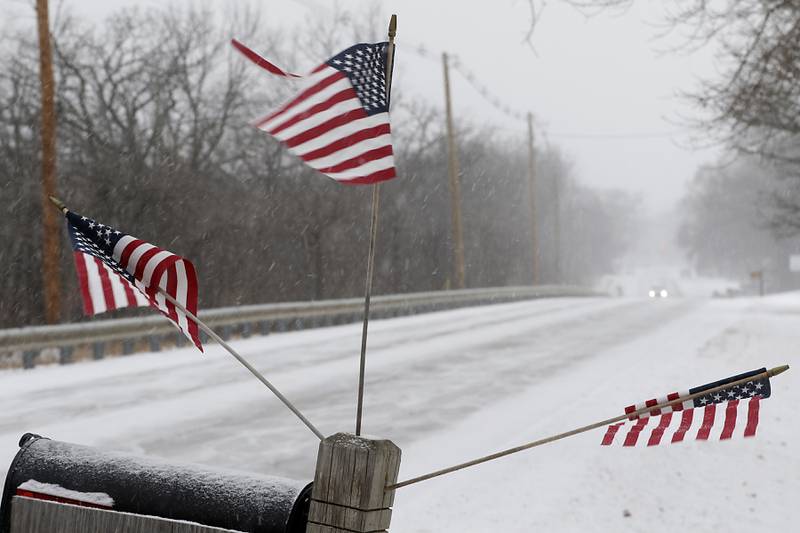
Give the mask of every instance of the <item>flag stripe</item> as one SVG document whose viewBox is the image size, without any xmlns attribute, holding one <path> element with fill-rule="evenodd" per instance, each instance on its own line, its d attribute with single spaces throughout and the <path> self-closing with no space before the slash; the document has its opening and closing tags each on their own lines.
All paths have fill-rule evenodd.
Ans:
<svg viewBox="0 0 800 533">
<path fill-rule="evenodd" d="M 740 400 L 735 400 L 730 402 L 729 402 L 725 410 L 725 419 L 722 432 L 720 438 L 722 440 L 731 439 L 736 424 L 737 414 L 737 407 Z"/>
<path fill-rule="evenodd" d="M 261 127 L 286 113 L 296 106 L 307 100 L 338 81 L 344 78 L 343 74 L 336 72 L 330 73 L 326 71 L 323 79 L 312 85 L 304 90 L 289 102 L 273 113 L 262 119 L 256 123 L 256 127 L 264 129 Z"/>
<path fill-rule="evenodd" d="M 364 163 L 357 167 L 347 170 L 343 170 L 339 172 L 335 172 L 325 173 L 329 176 L 337 180 L 348 180 L 356 178 L 360 178 L 385 169 L 393 170 L 393 158 L 391 154 L 390 155 Z"/>
<path fill-rule="evenodd" d="M 346 185 L 357 184 L 367 184 L 380 182 L 396 177 L 395 167 L 385 169 L 363 176 L 354 178 L 350 180 L 340 182 Z"/>
<path fill-rule="evenodd" d="M 679 428 L 678 429 L 673 436 L 672 441 L 674 443 L 683 441 L 686 434 L 691 427 L 693 419 L 694 409 L 689 409 L 683 411 Z"/>
<path fill-rule="evenodd" d="M 337 174 L 360 167 L 366 163 L 386 158 L 392 156 L 392 146 L 389 145 L 367 151 L 360 155 L 332 166 L 319 169 L 318 170 L 327 174 Z"/>
<path fill-rule="evenodd" d="M 91 298 L 88 279 L 88 275 L 85 261 L 92 258 L 85 253 L 78 251 L 74 251 L 74 258 L 78 277 L 78 281 L 82 297 L 84 313 L 87 315 L 95 315 L 92 297 Z"/>
<path fill-rule="evenodd" d="M 630 429 L 624 440 L 623 446 L 628 447 L 635 446 L 639 438 L 641 432 L 643 431 L 649 420 L 649 418 L 642 418 L 637 421 Z"/>
<path fill-rule="evenodd" d="M 349 123 L 368 117 L 361 107 L 356 109 L 352 109 L 330 119 L 295 136 L 284 141 L 287 146 L 291 148 L 297 147 L 318 138 L 323 138 L 325 134 L 342 126 L 348 125 Z"/>
<path fill-rule="evenodd" d="M 104 313 L 107 309 L 105 302 L 105 297 L 97 265 L 94 257 L 88 256 L 85 263 L 90 296 L 95 314 Z"/>
<path fill-rule="evenodd" d="M 387 144 L 391 144 L 390 128 L 388 123 L 384 122 L 375 126 L 364 128 L 342 137 L 327 145 L 305 153 L 301 156 L 304 161 L 309 162 L 315 160 L 322 159 L 324 160 L 315 162 L 321 166 L 326 166 L 334 164 L 342 160 L 349 154 L 342 149 L 352 147 L 360 150 L 361 142 L 381 142 L 380 139 L 386 139 Z"/>
<path fill-rule="evenodd" d="M 748 416 L 744 434 L 745 437 L 750 437 L 755 436 L 759 420 L 759 415 L 760 397 L 756 396 L 750 400 L 748 408 Z"/>
<path fill-rule="evenodd" d="M 293 126 L 300 124 L 304 124 L 306 119 L 313 117 L 313 115 L 329 110 L 338 104 L 350 101 L 358 104 L 357 94 L 348 84 L 344 83 L 345 88 L 335 93 L 327 99 L 313 105 L 305 110 L 301 110 L 294 115 L 278 125 L 272 126 L 265 125 L 261 128 L 274 136 Z M 336 84 L 331 87 L 337 89 Z M 292 135 L 287 133 L 286 138 Z"/>
<path fill-rule="evenodd" d="M 291 147 L 323 134 L 341 125 L 346 121 L 351 121 L 366 116 L 358 100 L 352 98 L 337 103 L 325 110 L 303 119 L 281 131 L 273 135 L 280 140 L 287 142 L 287 146 Z"/>
<path fill-rule="evenodd" d="M 95 262 L 98 272 L 100 282 L 102 289 L 102 296 L 107 310 L 112 311 L 117 308 L 111 284 L 105 264 L 98 258 L 95 258 Z"/>
<path fill-rule="evenodd" d="M 283 70 L 271 63 L 254 51 L 244 45 L 236 39 L 231 39 L 232 45 L 248 59 L 256 65 L 273 74 L 288 77 L 298 78 L 300 76 Z"/>
<path fill-rule="evenodd" d="M 260 129 L 268 131 L 286 121 L 292 119 L 288 116 L 292 114 L 296 116 L 304 113 L 313 107 L 328 100 L 337 94 L 342 92 L 348 89 L 352 90 L 352 86 L 345 77 L 339 76 L 320 90 L 297 104 L 280 110 L 277 112 L 256 122 L 255 126 Z M 331 74 L 325 73 L 325 77 Z"/>
<path fill-rule="evenodd" d="M 647 444 L 647 446 L 654 446 L 660 444 L 662 438 L 666 430 L 669 426 L 672 419 L 672 413 L 667 413 L 661 417 L 661 421 L 658 425 L 653 431 Z"/>
<path fill-rule="evenodd" d="M 615 436 L 619 430 L 624 424 L 619 423 L 617 424 L 613 424 L 608 426 L 606 433 L 601 444 L 606 446 L 610 445 L 613 441 Z"/>
<path fill-rule="evenodd" d="M 714 405 L 709 405 L 704 408 L 703 422 L 698 431 L 697 438 L 699 440 L 707 440 L 710 434 L 710 432 L 715 420 L 716 406 Z"/>
</svg>

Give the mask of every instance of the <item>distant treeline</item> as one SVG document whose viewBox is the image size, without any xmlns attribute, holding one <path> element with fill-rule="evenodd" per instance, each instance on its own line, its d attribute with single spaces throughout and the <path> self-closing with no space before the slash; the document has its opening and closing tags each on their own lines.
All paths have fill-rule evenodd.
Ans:
<svg viewBox="0 0 800 533">
<path fill-rule="evenodd" d="M 70 208 L 191 259 L 199 271 L 201 308 L 267 302 L 351 297 L 363 293 L 371 188 L 342 186 L 304 168 L 278 144 L 249 124 L 284 99 L 290 87 L 246 63 L 229 48 L 228 40 L 235 33 L 285 65 L 311 65 L 357 40 L 379 39 L 383 22 L 360 21 L 346 13 L 325 21 L 325 32 L 318 21 L 293 34 L 258 34 L 252 13 L 236 18 L 247 22 L 226 28 L 206 11 L 168 9 L 122 10 L 99 27 L 63 14 L 53 31 L 57 97 L 59 194 Z M 450 209 L 442 108 L 398 91 L 393 94 L 394 141 L 400 177 L 383 185 L 375 280 L 376 293 L 438 290 L 453 286 Z M 31 27 L 1 37 L 5 49 L 0 68 L 0 193 L 6 212 L 0 234 L 0 328 L 43 322 L 41 263 L 41 211 L 38 54 Z M 501 135 L 475 118 L 457 117 L 468 287 L 531 284 L 531 224 L 527 195 L 525 125 L 517 136 Z M 637 203 L 631 196 L 587 189 L 573 181 L 569 164 L 555 147 L 539 148 L 536 163 L 541 282 L 588 283 L 611 270 L 630 240 Z M 64 230 L 62 252 L 63 320 L 72 321 L 81 317 L 71 252 Z M 556 210 L 560 211 L 560 260 L 556 260 Z"/>
</svg>

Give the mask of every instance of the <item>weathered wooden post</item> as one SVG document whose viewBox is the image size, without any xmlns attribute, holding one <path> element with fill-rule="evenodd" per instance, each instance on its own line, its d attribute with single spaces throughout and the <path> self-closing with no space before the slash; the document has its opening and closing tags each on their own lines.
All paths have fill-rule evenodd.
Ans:
<svg viewBox="0 0 800 533">
<path fill-rule="evenodd" d="M 386 532 L 389 527 L 395 490 L 386 491 L 385 487 L 396 483 L 400 464 L 401 450 L 389 440 L 358 436 L 347 433 L 337 433 L 322 440 L 320 444 L 306 532 L 311 533 Z"/>
</svg>

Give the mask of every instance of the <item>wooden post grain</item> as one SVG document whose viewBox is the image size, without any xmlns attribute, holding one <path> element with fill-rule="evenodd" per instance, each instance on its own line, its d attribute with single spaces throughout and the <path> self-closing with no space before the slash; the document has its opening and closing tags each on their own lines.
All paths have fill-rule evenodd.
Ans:
<svg viewBox="0 0 800 533">
<path fill-rule="evenodd" d="M 396 482 L 399 469 L 401 450 L 389 440 L 357 436 L 347 433 L 338 433 L 324 439 L 320 444 L 306 533 L 363 533 L 386 532 L 390 524 L 394 491 L 384 489 Z"/>
<path fill-rule="evenodd" d="M 464 241 L 461 213 L 461 197 L 458 159 L 451 100 L 451 93 L 448 54 L 442 53 L 445 100 L 447 135 L 449 185 L 451 200 L 451 215 L 455 285 L 455 289 L 464 289 L 466 284 Z"/>
</svg>

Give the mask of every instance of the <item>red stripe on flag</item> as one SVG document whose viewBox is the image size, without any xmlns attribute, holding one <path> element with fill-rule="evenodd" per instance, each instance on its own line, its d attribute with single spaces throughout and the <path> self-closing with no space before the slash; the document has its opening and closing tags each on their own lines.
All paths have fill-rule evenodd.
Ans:
<svg viewBox="0 0 800 533">
<path fill-rule="evenodd" d="M 332 166 L 323 168 L 317 170 L 324 173 L 338 173 L 358 167 L 368 162 L 380 159 L 392 155 L 392 145 L 387 145 L 382 147 L 367 151 L 360 155 Z"/>
<path fill-rule="evenodd" d="M 153 247 L 142 254 L 137 263 L 135 271 L 133 275 L 135 279 L 142 281 L 144 271 L 150 259 L 155 255 L 162 251 L 162 250 L 157 247 Z M 155 270 L 150 278 L 150 284 L 147 285 L 148 293 L 151 293 L 151 288 L 157 285 L 158 276 L 156 277 L 157 272 Z"/>
<path fill-rule="evenodd" d="M 143 244 L 148 244 L 143 241 L 139 239 L 135 239 L 127 244 L 123 250 L 120 257 L 119 263 L 123 269 L 127 269 L 128 262 L 132 253 L 133 253 L 136 248 Z"/>
<path fill-rule="evenodd" d="M 729 402 L 725 411 L 725 419 L 722 434 L 721 432 L 720 440 L 731 439 L 736 423 L 739 400 L 738 399 Z"/>
<path fill-rule="evenodd" d="M 624 424 L 622 422 L 617 424 L 613 424 L 608 427 L 606 432 L 601 443 L 604 446 L 608 446 L 612 444 L 615 437 L 619 430 Z"/>
<path fill-rule="evenodd" d="M 683 410 L 683 403 L 681 402 L 679 403 L 671 404 L 669 407 L 674 411 L 679 411 Z M 667 395 L 667 400 L 670 401 L 676 400 L 680 398 L 680 394 L 676 392 Z"/>
<path fill-rule="evenodd" d="M 15 495 L 34 499 L 78 506 L 100 509 L 108 509 L 111 507 L 96 503 L 56 496 L 17 488 Z"/>
<path fill-rule="evenodd" d="M 633 420 L 639 418 L 638 415 L 630 415 L 637 410 L 635 405 L 631 405 L 626 407 L 625 408 L 625 413 L 629 415 L 628 419 Z"/>
<path fill-rule="evenodd" d="M 755 396 L 750 399 L 748 407 L 748 418 L 744 433 L 744 437 L 750 437 L 755 436 L 759 420 L 760 402 L 761 396 Z"/>
<path fill-rule="evenodd" d="M 268 131 L 269 134 L 275 135 L 283 130 L 300 122 L 315 114 L 319 113 L 328 109 L 339 103 L 352 99 L 357 99 L 357 94 L 351 87 L 337 93 L 327 100 L 313 106 L 307 110 L 298 114 Z"/>
<path fill-rule="evenodd" d="M 661 416 L 661 420 L 657 427 L 653 431 L 647 444 L 647 446 L 654 446 L 660 444 L 663 435 L 667 428 L 670 424 L 672 417 L 672 413 L 668 413 Z"/>
<path fill-rule="evenodd" d="M 711 428 L 713 427 L 715 419 L 716 405 L 709 405 L 704 408 L 704 416 L 702 424 L 698 432 L 696 439 L 699 440 L 707 440 L 709 437 Z"/>
<path fill-rule="evenodd" d="M 648 407 L 652 407 L 658 404 L 659 403 L 657 399 L 650 399 L 645 402 L 645 406 Z M 657 416 L 661 414 L 661 410 L 659 409 L 655 409 L 647 412 L 651 416 Z"/>
<path fill-rule="evenodd" d="M 124 289 L 126 300 L 128 306 L 138 306 L 139 304 L 134 293 L 134 289 L 129 282 L 125 279 L 121 277 L 121 283 Z"/>
<path fill-rule="evenodd" d="M 301 133 L 283 142 L 289 147 L 292 148 L 302 144 L 327 133 L 332 130 L 356 120 L 362 119 L 367 117 L 367 112 L 360 107 L 341 114 Z"/>
<path fill-rule="evenodd" d="M 103 296 L 105 301 L 107 310 L 112 311 L 117 308 L 109 275 L 103 263 L 100 259 L 95 257 L 94 261 L 97 266 L 103 292 Z"/>
<path fill-rule="evenodd" d="M 339 182 L 345 185 L 368 184 L 376 183 L 388 180 L 393 178 L 397 175 L 394 167 L 375 172 L 365 176 L 351 179 L 343 180 Z"/>
<path fill-rule="evenodd" d="M 650 419 L 649 417 L 640 419 L 631 427 L 622 446 L 629 447 L 635 446 L 641 432 L 644 428 Z"/>
<path fill-rule="evenodd" d="M 681 421 L 677 431 L 673 435 L 671 442 L 674 443 L 683 441 L 686 434 L 691 427 L 692 423 L 694 410 L 693 409 L 683 410 Z"/>
<path fill-rule="evenodd" d="M 259 127 L 282 114 L 298 104 L 321 91 L 325 88 L 345 77 L 342 73 L 337 71 L 316 84 L 308 88 L 302 92 L 296 97 L 278 110 L 263 118 L 256 122 L 254 126 Z"/>
<path fill-rule="evenodd" d="M 154 298 L 159 291 L 159 284 L 163 275 L 167 269 L 173 269 L 175 263 L 181 260 L 179 256 L 172 254 L 160 261 L 154 269 L 150 280 L 150 284 L 147 288 L 147 294 Z M 176 296 L 175 291 L 169 293 L 174 299 Z M 139 269 L 137 264 L 137 273 Z"/>
<path fill-rule="evenodd" d="M 90 316 L 94 314 L 94 308 L 89 289 L 88 274 L 85 263 L 85 259 L 93 258 L 79 251 L 74 251 L 74 257 L 79 284 L 83 302 L 83 309 L 85 314 Z"/>
<path fill-rule="evenodd" d="M 300 76 L 283 70 L 268 61 L 263 57 L 240 42 L 236 39 L 231 39 L 231 44 L 248 59 L 256 65 L 273 74 L 282 76 L 299 78 Z"/>
<path fill-rule="evenodd" d="M 307 162 L 330 155 L 355 144 L 361 141 L 373 138 L 390 133 L 390 127 L 389 122 L 361 130 L 355 133 L 337 140 L 326 146 L 304 154 L 301 158 Z"/>
</svg>

